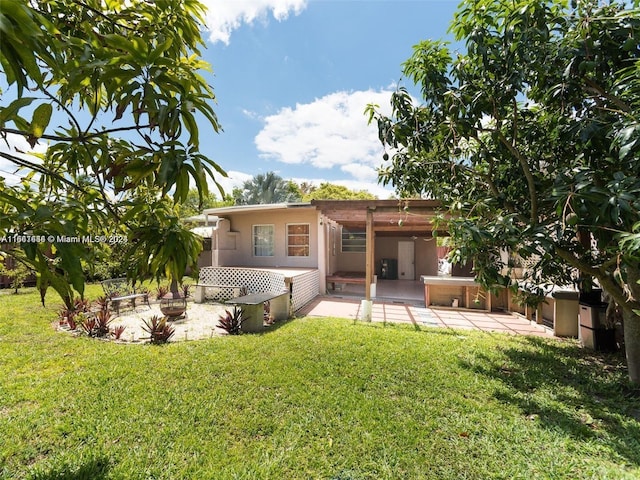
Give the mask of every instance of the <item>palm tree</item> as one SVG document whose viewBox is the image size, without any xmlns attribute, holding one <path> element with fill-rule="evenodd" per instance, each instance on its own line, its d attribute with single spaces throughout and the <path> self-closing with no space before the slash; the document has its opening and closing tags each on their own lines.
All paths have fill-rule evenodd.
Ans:
<svg viewBox="0 0 640 480">
<path fill-rule="evenodd" d="M 234 189 L 233 196 L 237 205 L 271 204 L 278 203 L 286 203 L 300 201 L 300 194 L 298 186 L 293 181 L 287 181 L 273 172 L 268 172 L 265 174 L 259 174 L 252 179 L 244 182 L 243 187 Z"/>
</svg>

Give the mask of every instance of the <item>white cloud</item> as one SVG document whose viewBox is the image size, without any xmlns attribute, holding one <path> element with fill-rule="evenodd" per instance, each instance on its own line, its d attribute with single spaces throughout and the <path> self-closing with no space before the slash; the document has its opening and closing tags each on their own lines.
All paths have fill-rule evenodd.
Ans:
<svg viewBox="0 0 640 480">
<path fill-rule="evenodd" d="M 41 154 L 47 151 L 47 145 L 42 142 L 37 143 L 33 149 L 23 136 L 9 133 L 5 138 L 0 138 L 0 152 L 8 154 L 31 163 L 39 164 L 43 162 L 40 158 L 29 153 L 30 152 Z M 18 171 L 19 167 L 17 164 L 1 156 L 0 157 L 0 177 L 4 177 L 7 183 L 11 185 L 18 184 L 20 181 L 30 170 L 23 169 Z M 37 175 L 34 179 L 36 181 Z"/>
<path fill-rule="evenodd" d="M 227 171 L 227 177 L 216 176 L 216 179 L 223 188 L 226 195 L 231 195 L 234 187 L 241 187 L 245 181 L 250 180 L 254 177 L 254 175 L 237 171 Z M 219 199 L 220 193 L 217 187 L 210 180 L 209 185 L 210 192 L 214 193 Z"/>
<path fill-rule="evenodd" d="M 362 91 L 332 93 L 307 104 L 298 104 L 293 108 L 283 108 L 276 114 L 265 118 L 265 126 L 255 139 L 256 146 L 263 157 L 291 164 L 309 164 L 318 168 L 329 168 L 338 167 L 359 179 L 374 179 L 374 168 L 381 164 L 383 150 L 377 135 L 377 128 L 375 124 L 368 125 L 368 120 L 364 113 L 366 106 L 371 103 L 379 105 L 382 113 L 389 115 L 392 108 L 388 105 L 393 91 L 387 90 L 378 91 L 368 90 Z"/>
<path fill-rule="evenodd" d="M 375 179 L 372 181 L 367 181 L 364 179 L 360 180 L 344 180 L 328 181 L 330 183 L 343 186 L 354 191 L 359 191 L 363 190 L 368 192 L 380 199 L 386 199 L 390 198 L 394 195 L 394 191 L 390 187 L 385 187 L 377 183 Z"/>
<path fill-rule="evenodd" d="M 365 165 L 360 163 L 352 163 L 341 167 L 341 170 L 352 175 L 355 178 L 361 180 L 376 181 L 378 176 L 376 169 L 369 165 Z"/>
<path fill-rule="evenodd" d="M 253 120 L 261 120 L 261 117 L 257 112 L 243 108 L 242 110 L 241 108 L 241 113 L 247 118 Z"/>
<path fill-rule="evenodd" d="M 229 45 L 231 33 L 244 23 L 251 24 L 257 20 L 266 21 L 270 12 L 277 21 L 285 21 L 292 12 L 295 16 L 307 7 L 307 0 L 202 0 L 208 8 L 206 16 L 206 21 L 209 32 L 209 38 L 212 43 L 220 41 Z"/>
</svg>

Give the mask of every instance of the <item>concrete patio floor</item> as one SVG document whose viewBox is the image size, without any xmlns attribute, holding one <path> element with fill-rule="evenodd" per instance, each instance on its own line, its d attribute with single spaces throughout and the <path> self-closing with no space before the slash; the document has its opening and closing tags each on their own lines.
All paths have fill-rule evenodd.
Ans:
<svg viewBox="0 0 640 480">
<path fill-rule="evenodd" d="M 538 336 L 554 338 L 551 331 L 524 318 L 507 313 L 495 312 L 480 312 L 465 310 L 456 310 L 428 308 L 396 302 L 374 301 L 372 309 L 372 322 L 404 323 L 422 327 L 436 327 L 467 330 Z M 321 296 L 316 298 L 296 313 L 302 316 L 317 316 L 361 319 L 361 300 L 356 298 L 351 299 Z"/>
</svg>

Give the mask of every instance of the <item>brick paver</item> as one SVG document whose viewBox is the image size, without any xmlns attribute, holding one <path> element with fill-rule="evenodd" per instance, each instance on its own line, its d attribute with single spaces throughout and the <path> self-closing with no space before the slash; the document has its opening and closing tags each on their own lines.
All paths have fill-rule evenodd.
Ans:
<svg viewBox="0 0 640 480">
<path fill-rule="evenodd" d="M 507 313 L 491 312 L 477 312 L 465 310 L 453 310 L 429 308 L 392 302 L 380 302 L 374 301 L 372 308 L 372 322 L 406 323 L 418 326 L 497 332 L 513 334 L 553 337 L 552 333 L 542 326 L 531 322 L 524 318 Z M 316 298 L 309 304 L 301 309 L 298 314 L 306 316 L 328 316 L 357 319 L 361 318 L 361 301 L 357 299 L 334 298 L 322 296 Z"/>
</svg>

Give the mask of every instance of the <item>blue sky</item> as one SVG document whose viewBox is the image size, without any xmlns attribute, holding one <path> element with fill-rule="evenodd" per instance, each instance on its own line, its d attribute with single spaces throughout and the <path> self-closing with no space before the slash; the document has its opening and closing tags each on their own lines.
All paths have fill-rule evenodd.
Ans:
<svg viewBox="0 0 640 480">
<path fill-rule="evenodd" d="M 458 2 L 437 0 L 260 0 L 234 1 L 204 0 L 209 7 L 207 42 L 204 58 L 213 66 L 214 74 L 208 78 L 217 95 L 216 111 L 224 131 L 216 136 L 202 131 L 201 144 L 204 153 L 219 163 L 230 174 L 230 180 L 222 182 L 228 190 L 257 174 L 274 171 L 284 178 L 315 183 L 327 181 L 356 189 L 365 189 L 385 199 L 393 192 L 378 185 L 375 169 L 382 164 L 382 147 L 377 139 L 375 126 L 368 126 L 363 112 L 367 103 L 375 103 L 388 110 L 390 95 L 401 78 L 401 65 L 411 54 L 413 45 L 424 39 L 445 39 Z"/>
<path fill-rule="evenodd" d="M 376 170 L 382 163 L 382 150 L 375 125 L 368 126 L 364 111 L 367 104 L 376 103 L 388 114 L 390 95 L 401 80 L 401 64 L 412 55 L 412 46 L 424 39 L 450 39 L 447 32 L 459 0 L 200 0 L 208 6 L 207 31 L 202 31 L 207 47 L 202 52 L 204 59 L 212 65 L 213 73 L 204 72 L 204 76 L 213 87 L 217 97 L 215 109 L 223 129 L 220 134 L 207 130 L 208 124 L 203 121 L 200 133 L 201 150 L 229 173 L 229 179 L 217 178 L 228 193 L 236 186 L 258 174 L 273 171 L 285 179 L 316 184 L 326 181 L 358 190 L 367 190 L 382 198 L 388 198 L 394 191 L 378 184 Z M 10 181 L 17 181 L 14 165 L 0 158 L 0 173 Z M 10 145 L 24 151 L 31 150 L 24 138 L 13 135 L 9 140 Z M 34 150 L 42 153 L 47 147 L 41 141 Z M 0 150 L 10 147 L 0 142 Z"/>
</svg>

